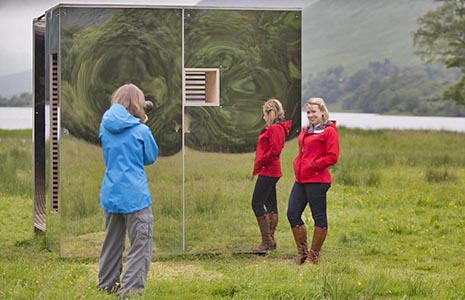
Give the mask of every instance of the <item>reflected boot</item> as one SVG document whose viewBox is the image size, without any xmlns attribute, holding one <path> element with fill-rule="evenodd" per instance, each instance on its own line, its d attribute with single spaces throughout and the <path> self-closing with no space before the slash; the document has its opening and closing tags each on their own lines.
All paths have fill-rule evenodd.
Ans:
<svg viewBox="0 0 465 300">
<path fill-rule="evenodd" d="M 306 225 L 300 225 L 292 228 L 292 232 L 294 237 L 298 252 L 298 256 L 294 258 L 295 263 L 299 264 L 303 264 L 307 258 L 308 254 L 307 237 L 307 232 L 305 226 Z"/>
<path fill-rule="evenodd" d="M 274 236 L 278 222 L 278 214 L 276 213 L 270 213 L 266 215 L 268 220 L 270 230 L 270 234 L 272 242 L 271 250 L 277 249 L 276 248 L 276 242 Z"/>
<path fill-rule="evenodd" d="M 311 263 L 315 264 L 319 262 L 318 261 L 320 257 L 320 251 L 325 240 L 327 233 L 327 228 L 324 228 L 315 226 L 314 229 L 313 237 L 307 260 Z"/>
<path fill-rule="evenodd" d="M 271 250 L 273 246 L 273 245 L 270 233 L 270 226 L 268 220 L 266 216 L 261 216 L 257 218 L 258 225 L 261 233 L 261 238 L 262 238 L 261 242 L 255 249 L 255 251 L 264 251 Z"/>
</svg>

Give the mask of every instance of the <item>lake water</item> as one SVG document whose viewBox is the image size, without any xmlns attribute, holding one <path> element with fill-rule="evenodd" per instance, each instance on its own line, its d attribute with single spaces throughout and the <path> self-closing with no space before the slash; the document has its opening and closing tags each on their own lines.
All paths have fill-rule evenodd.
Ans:
<svg viewBox="0 0 465 300">
<path fill-rule="evenodd" d="M 336 120 L 338 125 L 350 128 L 373 129 L 394 129 L 401 130 L 405 129 L 422 130 L 441 130 L 461 132 L 465 132 L 465 118 L 443 117 L 438 117 L 400 116 L 388 116 L 375 114 L 355 113 L 331 113 L 330 118 Z M 31 129 L 33 122 L 33 111 L 31 107 L 0 107 L 0 129 Z M 302 120 L 304 127 L 307 122 L 306 112 L 302 112 Z M 47 118 L 46 125 L 48 125 L 48 114 L 46 109 L 46 116 Z"/>
<path fill-rule="evenodd" d="M 461 132 L 465 132 L 465 118 L 453 117 L 416 116 L 396 116 L 361 113 L 330 113 L 330 119 L 336 120 L 337 124 L 348 128 L 373 129 L 388 129 L 405 130 L 409 129 L 416 130 L 440 130 Z M 308 122 L 305 112 L 302 117 L 302 123 Z"/>
<path fill-rule="evenodd" d="M 31 129 L 33 122 L 33 112 L 32 108 L 28 107 L 0 107 L 0 129 Z"/>
</svg>

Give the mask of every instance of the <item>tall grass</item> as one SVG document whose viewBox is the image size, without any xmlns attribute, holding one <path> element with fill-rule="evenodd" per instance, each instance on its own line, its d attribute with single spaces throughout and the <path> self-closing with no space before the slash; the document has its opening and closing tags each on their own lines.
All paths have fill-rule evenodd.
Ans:
<svg viewBox="0 0 465 300">
<path fill-rule="evenodd" d="M 32 137 L 32 130 L 0 130 L 0 194 L 31 196 L 32 186 L 32 149 L 31 145 Z"/>
<path fill-rule="evenodd" d="M 341 155 L 339 163 L 332 170 L 334 182 L 328 194 L 329 233 L 323 249 L 321 264 L 297 266 L 290 260 L 296 251 L 285 215 L 287 198 L 293 180 L 291 162 L 297 152 L 295 139 L 288 142 L 282 155 L 284 176 L 278 183 L 278 195 L 281 217 L 277 232 L 278 249 L 265 256 L 238 254 L 230 249 L 250 249 L 258 243 L 259 235 L 249 203 L 254 181 L 250 176 L 253 154 L 232 155 L 187 151 L 186 156 L 186 239 L 188 252 L 206 249 L 222 249 L 202 255 L 182 254 L 166 255 L 156 250 L 143 299 L 445 299 L 465 299 L 465 265 L 463 235 L 465 231 L 465 158 L 463 154 L 465 135 L 458 133 L 423 131 L 363 131 L 340 128 Z M 98 292 L 96 288 L 97 258 L 60 258 L 57 253 L 47 251 L 43 237 L 32 235 L 32 203 L 29 191 L 17 192 L 3 186 L 0 192 L 0 299 L 114 299 L 113 295 Z M 148 171 L 155 200 L 155 247 L 161 247 L 160 243 L 173 248 L 175 253 L 180 251 L 180 204 L 177 195 L 181 178 L 176 170 L 181 162 L 181 156 L 162 158 Z M 23 143 L 20 138 L 13 138 L 6 144 L 0 143 L 0 154 L 19 165 L 29 166 L 24 172 L 30 172 L 30 140 Z M 101 220 L 100 213 L 82 208 L 79 214 L 69 216 L 64 226 L 80 225 L 95 221 L 86 230 L 93 230 Z M 81 196 L 97 188 L 91 182 L 100 177 L 101 166 L 94 163 L 92 172 L 76 172 Z M 70 139 L 69 148 L 74 158 L 100 159 L 100 150 Z M 75 239 L 83 238 L 82 252 L 100 243 L 99 231 L 84 233 L 83 229 L 74 229 Z M 21 178 L 13 167 L 1 179 L 15 181 L 6 177 Z M 75 162 L 70 154 L 66 161 L 67 167 L 76 163 L 76 170 L 88 167 Z M 304 216 L 311 234 L 311 217 L 308 209 Z M 17 157 L 11 154 L 13 149 L 29 154 Z M 98 206 L 97 197 L 87 197 L 90 204 Z"/>
</svg>

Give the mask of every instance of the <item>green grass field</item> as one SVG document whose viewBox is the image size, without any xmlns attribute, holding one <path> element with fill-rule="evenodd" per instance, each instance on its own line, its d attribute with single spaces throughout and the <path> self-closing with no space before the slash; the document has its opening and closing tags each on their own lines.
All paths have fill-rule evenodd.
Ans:
<svg viewBox="0 0 465 300">
<path fill-rule="evenodd" d="M 427 131 L 352 130 L 340 128 L 341 157 L 339 162 L 332 170 L 334 183 L 328 194 L 329 234 L 323 249 L 321 264 L 296 266 L 291 259 L 296 251 L 285 213 L 287 198 L 292 182 L 292 168 L 290 164 L 296 153 L 296 140 L 288 141 L 283 154 L 284 178 L 278 182 L 281 217 L 277 232 L 278 249 L 264 257 L 227 252 L 203 255 L 183 254 L 155 254 L 143 299 L 358 299 L 465 299 L 465 221 L 463 217 L 465 213 L 465 134 Z M 98 263 L 96 257 L 80 258 L 62 258 L 55 252 L 47 249 L 43 236 L 34 236 L 32 232 L 31 166 L 32 165 L 31 131 L 0 131 L 0 299 L 114 299 L 116 296 L 96 291 Z M 242 247 L 254 247 L 258 241 L 258 232 L 249 203 L 254 181 L 250 177 L 253 154 L 208 154 L 204 160 L 193 160 L 198 153 L 188 151 L 189 163 L 197 161 L 199 169 L 207 168 L 212 176 L 206 179 L 202 173 L 188 173 L 186 184 L 204 180 L 208 183 L 204 189 L 192 188 L 188 194 L 193 200 L 186 208 L 190 216 L 187 228 L 189 233 L 188 250 L 195 250 L 196 241 L 202 241 L 204 249 L 216 244 L 195 231 L 211 227 L 211 220 L 195 218 L 196 214 L 203 217 L 211 215 L 210 205 L 218 209 L 231 207 L 226 201 L 235 201 L 237 207 L 232 214 L 226 213 L 225 218 L 236 218 L 241 225 Z M 151 188 L 158 197 L 174 191 L 178 179 L 163 173 L 180 159 L 162 157 L 148 173 L 158 179 Z M 98 149 L 83 146 L 77 141 L 72 141 L 75 154 L 98 160 Z M 162 217 L 180 214 L 172 204 L 155 202 Z M 237 241 L 237 237 L 228 233 L 221 241 L 219 248 L 227 249 L 226 241 Z M 231 229 L 221 228 L 221 217 L 216 220 L 218 235 Z M 231 191 L 208 187 L 217 184 L 227 189 L 231 186 Z M 225 162 L 232 168 L 227 171 L 220 167 Z M 307 224 L 312 224 L 308 211 L 305 216 Z M 159 226 L 155 231 L 167 229 Z M 93 181 L 99 176 L 96 170 Z M 84 210 L 82 216 L 89 214 Z"/>
</svg>

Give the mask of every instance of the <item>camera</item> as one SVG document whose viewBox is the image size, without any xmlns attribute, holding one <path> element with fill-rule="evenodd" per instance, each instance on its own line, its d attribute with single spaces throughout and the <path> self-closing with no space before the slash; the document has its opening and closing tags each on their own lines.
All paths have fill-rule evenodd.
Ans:
<svg viewBox="0 0 465 300">
<path fill-rule="evenodd" d="M 153 103 L 152 101 L 145 101 L 144 105 L 143 109 L 144 108 L 145 113 L 148 113 L 152 111 L 153 109 L 154 104 Z"/>
</svg>

